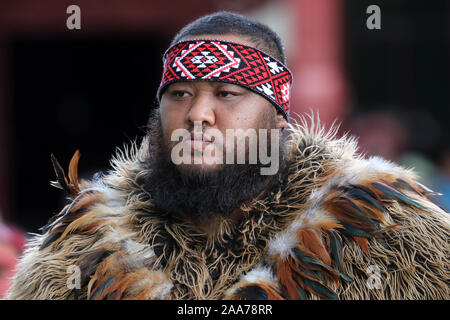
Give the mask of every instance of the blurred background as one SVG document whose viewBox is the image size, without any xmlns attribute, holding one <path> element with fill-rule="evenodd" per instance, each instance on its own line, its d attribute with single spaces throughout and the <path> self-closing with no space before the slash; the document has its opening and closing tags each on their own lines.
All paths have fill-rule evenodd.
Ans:
<svg viewBox="0 0 450 320">
<path fill-rule="evenodd" d="M 4 236 L 0 241 L 11 245 L 0 253 L 3 257 L 6 251 L 20 254 L 24 244 L 16 232 L 37 232 L 64 204 L 64 192 L 50 187 L 49 182 L 55 178 L 49 155 L 54 153 L 65 170 L 76 148 L 82 153 L 79 167 L 81 178 L 90 178 L 94 172 L 108 170 L 110 158 L 117 148 L 143 134 L 149 112 L 156 105 L 155 96 L 162 70 L 162 55 L 177 31 L 195 18 L 219 10 L 228 10 L 248 15 L 272 27 L 283 38 L 287 52 L 288 65 L 294 74 L 292 111 L 300 113 L 318 110 L 322 121 L 329 125 L 336 119 L 342 123 L 342 129 L 360 137 L 360 151 L 368 155 L 378 155 L 416 170 L 424 184 L 445 195 L 434 200 L 446 209 L 450 210 L 449 82 L 450 2 L 445 0 L 397 0 L 393 1 L 335 0 L 189 0 L 86 0 L 80 1 L 48 0 L 42 1 L 0 0 L 0 209 Z M 81 10 L 81 30 L 69 30 L 66 25 L 68 5 L 77 4 Z M 381 29 L 368 29 L 366 22 L 372 14 L 365 12 L 370 4 L 381 8 Z"/>
</svg>

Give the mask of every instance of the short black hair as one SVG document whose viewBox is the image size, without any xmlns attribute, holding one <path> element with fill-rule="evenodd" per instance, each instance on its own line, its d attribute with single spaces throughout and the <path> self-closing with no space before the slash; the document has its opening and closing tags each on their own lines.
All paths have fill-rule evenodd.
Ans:
<svg viewBox="0 0 450 320">
<path fill-rule="evenodd" d="M 271 55 L 285 64 L 286 60 L 284 48 L 280 37 L 272 30 L 267 26 L 256 20 L 250 18 L 243 15 L 226 11 L 221 11 L 215 13 L 203 16 L 190 23 L 180 30 L 178 34 L 173 38 L 171 45 L 176 43 L 189 36 L 204 35 L 213 35 L 236 34 L 246 36 L 259 49 Z"/>
</svg>

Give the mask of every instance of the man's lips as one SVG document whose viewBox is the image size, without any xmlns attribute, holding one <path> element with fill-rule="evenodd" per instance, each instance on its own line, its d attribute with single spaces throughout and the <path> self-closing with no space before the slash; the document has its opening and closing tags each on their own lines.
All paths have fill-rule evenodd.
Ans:
<svg viewBox="0 0 450 320">
<path fill-rule="evenodd" d="M 199 140 L 191 140 L 193 139 L 189 140 L 191 149 L 203 149 L 205 148 L 212 143 L 211 141 Z"/>
<path fill-rule="evenodd" d="M 199 141 L 212 142 L 212 138 L 202 132 L 198 132 L 192 131 L 190 132 L 191 140 L 195 141 Z"/>
<path fill-rule="evenodd" d="M 212 143 L 212 139 L 208 136 L 203 133 L 204 132 L 199 132 L 191 131 L 191 138 L 189 141 L 191 149 L 203 149 L 205 148 Z"/>
</svg>

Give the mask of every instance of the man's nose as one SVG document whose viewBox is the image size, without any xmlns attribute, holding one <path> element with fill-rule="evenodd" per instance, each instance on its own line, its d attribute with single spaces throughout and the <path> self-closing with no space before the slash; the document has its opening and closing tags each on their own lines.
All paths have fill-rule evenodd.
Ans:
<svg viewBox="0 0 450 320">
<path fill-rule="evenodd" d="M 203 94 L 199 94 L 193 99 L 192 104 L 187 115 L 187 120 L 192 123 L 196 121 L 202 123 L 202 124 L 206 122 L 209 126 L 213 126 L 215 123 L 215 103 L 214 98 L 210 95 L 206 93 L 201 93 Z"/>
</svg>

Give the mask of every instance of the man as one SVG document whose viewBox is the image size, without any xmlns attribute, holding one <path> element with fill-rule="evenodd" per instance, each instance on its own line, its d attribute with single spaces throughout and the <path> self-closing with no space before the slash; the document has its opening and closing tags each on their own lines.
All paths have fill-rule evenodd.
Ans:
<svg viewBox="0 0 450 320">
<path fill-rule="evenodd" d="M 148 133 L 141 143 L 125 150 L 112 160 L 112 171 L 96 180 L 78 182 L 76 171 L 79 155 L 75 154 L 70 164 L 67 179 L 57 161 L 53 160 L 58 179 L 56 185 L 68 191 L 73 199 L 33 242 L 22 259 L 9 298 L 14 299 L 378 299 L 449 299 L 449 216 L 430 201 L 431 191 L 417 182 L 413 173 L 379 158 L 364 159 L 356 154 L 355 139 L 335 138 L 335 129 L 327 133 L 313 118 L 298 125 L 289 125 L 289 94 L 292 77 L 286 66 L 282 45 L 277 35 L 262 24 L 237 14 L 221 12 L 198 19 L 181 30 L 164 56 L 164 73 L 158 93 L 159 109 L 151 114 Z"/>
</svg>

